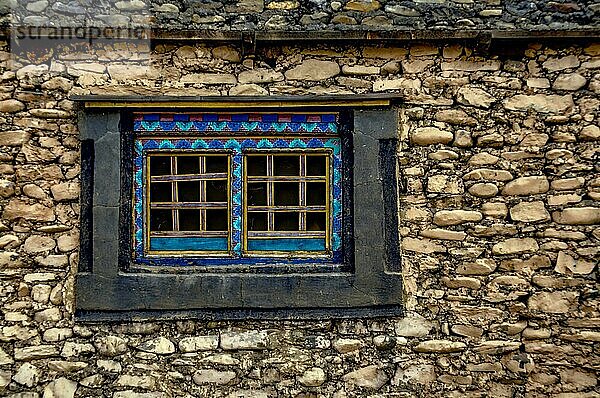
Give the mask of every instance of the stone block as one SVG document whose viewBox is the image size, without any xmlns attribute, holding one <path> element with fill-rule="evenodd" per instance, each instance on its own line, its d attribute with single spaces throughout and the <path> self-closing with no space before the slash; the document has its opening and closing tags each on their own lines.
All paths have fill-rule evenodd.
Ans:
<svg viewBox="0 0 600 398">
<path fill-rule="evenodd" d="M 389 378 L 385 372 L 376 365 L 370 365 L 346 374 L 342 376 L 342 380 L 348 384 L 373 390 L 378 390 L 388 382 Z"/>
<path fill-rule="evenodd" d="M 569 94 L 564 96 L 539 94 L 533 95 L 526 95 L 520 94 L 509 98 L 504 101 L 504 106 L 507 110 L 522 111 L 530 110 L 541 113 L 548 113 L 560 115 L 570 114 L 574 107 L 573 97 Z"/>
<path fill-rule="evenodd" d="M 510 238 L 495 244 L 492 248 L 492 253 L 496 255 L 504 255 L 520 253 L 531 252 L 536 252 L 539 248 L 538 244 L 535 239 L 531 238 Z"/>
<path fill-rule="evenodd" d="M 544 202 L 540 201 L 534 201 L 532 202 L 522 202 L 514 206 L 510 209 L 510 213 L 511 219 L 515 221 L 526 222 L 535 222 L 550 221 L 550 215 L 545 207 Z"/>
<path fill-rule="evenodd" d="M 559 224 L 576 225 L 589 225 L 600 224 L 600 207 L 581 207 L 577 208 L 567 208 L 561 211 L 552 212 L 552 217 L 553 221 Z"/>
<path fill-rule="evenodd" d="M 464 351 L 467 347 L 465 343 L 447 340 L 429 340 L 419 343 L 413 347 L 413 351 L 420 353 L 455 353 Z"/>
<path fill-rule="evenodd" d="M 220 340 L 220 345 L 223 350 L 262 350 L 268 348 L 268 336 L 266 331 L 248 331 L 246 332 L 227 332 L 221 333 Z"/>
<path fill-rule="evenodd" d="M 195 384 L 199 385 L 210 384 L 225 385 L 229 383 L 236 378 L 236 373 L 232 371 L 221 371 L 210 369 L 202 369 L 195 372 L 193 376 L 193 380 Z"/>
<path fill-rule="evenodd" d="M 593 271 L 597 264 L 593 261 L 587 261 L 581 258 L 576 259 L 567 252 L 565 251 L 560 251 L 557 258 L 556 262 L 555 271 L 562 274 L 574 274 L 585 275 L 589 274 Z"/>
<path fill-rule="evenodd" d="M 521 177 L 507 183 L 501 192 L 505 196 L 522 196 L 540 194 L 548 192 L 550 186 L 547 177 L 543 176 L 529 176 L 527 177 Z"/>
<path fill-rule="evenodd" d="M 199 336 L 187 337 L 180 340 L 178 346 L 180 351 L 185 352 L 193 352 L 202 351 L 213 350 L 218 348 L 219 340 L 219 336 L 215 335 L 208 335 L 204 336 Z"/>
<path fill-rule="evenodd" d="M 553 292 L 538 292 L 533 294 L 529 299 L 527 303 L 529 310 L 536 312 L 557 313 L 568 313 L 576 309 L 579 293 L 571 291 L 557 291 Z"/>
<path fill-rule="evenodd" d="M 423 127 L 417 128 L 411 133 L 411 142 L 416 145 L 448 144 L 452 141 L 454 137 L 452 132 L 434 127 Z"/>
<path fill-rule="evenodd" d="M 477 211 L 459 210 L 443 210 L 436 212 L 433 219 L 433 223 L 439 226 L 448 226 L 457 225 L 469 222 L 476 222 L 481 221 L 483 217 L 481 213 Z"/>
<path fill-rule="evenodd" d="M 428 239 L 419 239 L 410 237 L 406 237 L 402 239 L 401 246 L 402 250 L 409 251 L 426 254 L 439 252 L 440 253 L 446 252 L 446 247 L 442 245 L 436 244 L 432 242 Z"/>
<path fill-rule="evenodd" d="M 459 89 L 457 93 L 457 102 L 458 102 L 464 105 L 473 106 L 483 108 L 489 108 L 496 100 L 494 97 L 484 90 L 480 88 L 474 87 L 464 86 Z"/>
<path fill-rule="evenodd" d="M 320 81 L 322 81 L 338 75 L 340 72 L 340 66 L 335 62 L 312 59 L 305 60 L 299 65 L 287 71 L 285 74 L 286 79 L 291 80 Z"/>
</svg>

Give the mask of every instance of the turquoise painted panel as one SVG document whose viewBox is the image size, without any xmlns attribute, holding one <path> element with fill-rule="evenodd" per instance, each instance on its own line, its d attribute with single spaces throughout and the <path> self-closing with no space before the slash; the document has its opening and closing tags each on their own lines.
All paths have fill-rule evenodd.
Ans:
<svg viewBox="0 0 600 398">
<path fill-rule="evenodd" d="M 212 238 L 190 237 L 154 237 L 150 239 L 150 250 L 155 251 L 227 251 L 227 238 Z"/>
<path fill-rule="evenodd" d="M 286 238 L 279 238 L 277 239 L 248 239 L 248 250 L 251 251 L 325 251 L 325 239 L 319 238 L 296 238 L 292 239 Z"/>
</svg>

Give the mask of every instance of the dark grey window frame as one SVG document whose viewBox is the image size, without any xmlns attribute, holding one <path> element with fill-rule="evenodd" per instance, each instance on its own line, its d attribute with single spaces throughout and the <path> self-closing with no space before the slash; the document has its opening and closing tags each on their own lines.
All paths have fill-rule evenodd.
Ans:
<svg viewBox="0 0 600 398">
<path fill-rule="evenodd" d="M 234 268 L 228 269 L 181 272 L 159 269 L 154 272 L 127 266 L 132 259 L 123 248 L 129 246 L 130 202 L 131 192 L 122 181 L 133 178 L 128 173 L 128 137 L 123 130 L 127 113 L 116 105 L 112 108 L 82 109 L 79 126 L 82 145 L 82 197 L 81 259 L 76 281 L 76 316 L 81 320 L 160 318 L 238 319 L 243 318 L 307 318 L 402 315 L 402 287 L 398 241 L 397 180 L 396 151 L 398 140 L 398 110 L 390 107 L 382 109 L 346 109 L 352 121 L 352 188 L 353 247 L 345 257 L 350 264 L 333 272 L 253 272 Z"/>
</svg>

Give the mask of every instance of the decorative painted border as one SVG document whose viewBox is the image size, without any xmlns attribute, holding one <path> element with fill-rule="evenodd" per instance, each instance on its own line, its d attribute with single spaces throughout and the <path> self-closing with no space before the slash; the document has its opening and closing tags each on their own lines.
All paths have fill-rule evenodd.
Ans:
<svg viewBox="0 0 600 398">
<path fill-rule="evenodd" d="M 247 149 L 285 149 L 330 148 L 333 154 L 333 169 L 331 185 L 332 195 L 332 258 L 285 259 L 285 264 L 327 262 L 338 262 L 342 260 L 341 245 L 342 217 L 341 205 L 342 201 L 342 165 L 341 142 L 339 138 L 322 137 L 268 138 L 212 138 L 208 139 L 188 138 L 150 138 L 146 137 L 137 139 L 134 144 L 134 199 L 133 203 L 134 221 L 134 256 L 136 261 L 140 263 L 159 265 L 194 265 L 247 264 L 271 262 L 282 263 L 282 259 L 268 258 L 242 257 L 242 248 L 243 180 L 243 152 Z M 232 152 L 231 173 L 231 232 L 231 245 L 233 256 L 228 258 L 192 257 L 181 258 L 173 257 L 150 257 L 145 254 L 144 239 L 144 208 L 143 204 L 144 178 L 144 160 L 148 151 L 198 151 L 212 150 L 228 150 Z"/>
<path fill-rule="evenodd" d="M 338 114 L 218 114 L 210 113 L 188 114 L 134 114 L 134 132 L 148 134 L 164 132 L 179 132 L 220 133 L 224 132 L 236 134 L 259 133 L 259 134 L 274 133 L 316 134 L 333 135 L 338 134 Z"/>
</svg>

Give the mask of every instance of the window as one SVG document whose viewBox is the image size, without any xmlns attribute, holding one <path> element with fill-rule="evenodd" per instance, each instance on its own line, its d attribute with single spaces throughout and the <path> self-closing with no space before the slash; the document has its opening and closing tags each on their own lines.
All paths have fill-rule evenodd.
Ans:
<svg viewBox="0 0 600 398">
<path fill-rule="evenodd" d="M 208 317 L 213 318 L 384 315 L 401 312 L 401 286 L 398 251 L 396 170 L 397 110 L 351 110 L 343 107 L 285 112 L 253 108 L 250 102 L 238 111 L 161 111 L 159 105 L 138 102 L 122 110 L 114 100 L 107 105 L 97 104 L 95 98 L 85 97 L 87 107 L 80 120 L 82 147 L 82 199 L 81 256 L 76 291 L 77 315 L 82 319 L 119 319 L 131 317 Z M 237 102 L 230 107 L 243 107 Z"/>
<path fill-rule="evenodd" d="M 283 114 L 261 113 L 233 114 L 193 113 L 167 114 L 141 113 L 134 115 L 135 176 L 133 208 L 134 224 L 134 258 L 136 263 L 151 265 L 210 265 L 342 263 L 342 153 L 337 114 Z"/>
</svg>

